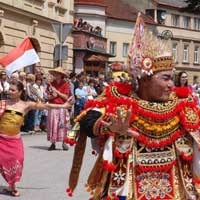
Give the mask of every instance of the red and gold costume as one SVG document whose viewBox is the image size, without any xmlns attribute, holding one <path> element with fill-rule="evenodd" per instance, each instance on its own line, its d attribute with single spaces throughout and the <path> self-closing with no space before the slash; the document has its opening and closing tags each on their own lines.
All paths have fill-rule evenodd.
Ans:
<svg viewBox="0 0 200 200">
<path fill-rule="evenodd" d="M 87 185 L 87 189 L 91 194 L 93 200 L 159 200 L 163 199 L 168 200 L 185 200 L 192 199 L 196 200 L 200 198 L 200 192 L 199 188 L 200 178 L 200 153 L 197 151 L 200 144 L 200 135 L 198 131 L 200 123 L 199 117 L 200 112 L 196 101 L 187 88 L 176 88 L 171 94 L 168 100 L 161 102 L 152 102 L 140 99 L 129 84 L 123 83 L 114 83 L 105 88 L 104 92 L 97 100 L 89 101 L 86 106 L 86 109 L 77 119 L 80 125 L 80 132 L 75 149 L 73 164 L 70 176 L 69 187 L 67 191 L 70 196 L 77 183 L 85 147 L 87 136 L 92 137 L 98 137 L 101 150 L 98 158 L 88 179 Z M 173 67 L 173 59 L 171 55 L 171 49 L 168 45 L 146 30 L 141 16 L 139 15 L 134 29 L 133 40 L 131 41 L 129 54 L 128 65 L 130 72 L 137 80 L 144 81 L 143 77 L 152 76 L 156 73 L 167 71 L 171 74 Z M 109 115 L 111 114 L 117 117 L 117 107 L 121 112 L 122 116 L 126 117 L 128 109 L 131 109 L 131 116 L 129 122 L 129 128 L 138 133 L 139 137 L 135 138 L 110 132 L 108 127 L 101 123 L 102 119 L 109 122 Z M 151 89 L 151 86 L 142 89 L 139 84 L 138 91 Z M 168 85 L 171 80 L 163 83 L 167 89 L 171 89 Z"/>
<path fill-rule="evenodd" d="M 192 159 L 198 159 L 198 145 L 200 145 L 200 137 L 197 129 L 199 126 L 199 110 L 197 106 L 195 98 L 189 94 L 187 88 L 178 88 L 172 93 L 169 101 L 164 103 L 153 103 L 139 99 L 136 94 L 132 91 L 130 85 L 123 83 L 114 83 L 107 87 L 105 93 L 100 99 L 87 102 L 87 111 L 83 112 L 80 121 L 81 126 L 86 125 L 86 121 L 93 126 L 92 133 L 99 137 L 99 143 L 101 150 L 99 157 L 89 177 L 86 190 L 90 191 L 94 199 L 113 199 L 121 196 L 125 196 L 126 200 L 165 199 L 176 199 L 180 200 L 187 199 L 197 199 L 198 195 L 199 174 L 200 166 L 196 165 L 193 171 Z M 116 114 L 116 107 L 121 107 L 124 113 L 132 106 L 132 112 L 130 120 L 130 125 L 131 129 L 139 133 L 139 137 L 135 139 L 129 136 L 120 136 L 107 130 L 98 122 L 102 119 L 107 120 L 109 113 Z M 81 152 L 84 152 L 84 142 L 86 138 L 83 130 L 78 139 L 75 152 L 75 157 L 70 177 L 70 187 L 73 191 L 77 178 L 77 169 L 80 169 Z M 92 124 L 88 113 L 95 110 L 102 113 Z"/>
<path fill-rule="evenodd" d="M 23 168 L 24 154 L 23 142 L 21 137 L 20 134 L 20 129 L 24 121 L 24 113 L 12 107 L 8 106 L 6 106 L 5 102 L 1 101 L 0 104 L 0 110 L 1 108 L 0 115 L 0 171 L 5 180 L 6 180 L 11 187 L 15 185 L 15 183 L 19 181 L 21 177 Z M 3 106 L 2 108 L 2 104 L 4 104 Z"/>
</svg>

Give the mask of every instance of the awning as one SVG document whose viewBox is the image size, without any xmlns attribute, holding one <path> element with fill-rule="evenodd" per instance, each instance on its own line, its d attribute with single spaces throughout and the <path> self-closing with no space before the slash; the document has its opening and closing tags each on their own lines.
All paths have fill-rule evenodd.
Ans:
<svg viewBox="0 0 200 200">
<path fill-rule="evenodd" d="M 96 62 L 94 61 L 101 62 L 106 62 L 108 59 L 109 58 L 101 55 L 90 55 L 88 57 L 87 55 L 84 59 L 85 61 Z"/>
<path fill-rule="evenodd" d="M 73 50 L 77 52 L 78 51 L 82 51 L 86 52 L 90 55 L 99 55 L 107 57 L 115 57 L 115 55 L 108 53 L 100 51 L 94 49 L 82 48 L 73 48 Z"/>
<path fill-rule="evenodd" d="M 121 71 L 125 69 L 125 65 L 122 63 L 113 63 L 109 65 L 112 70 L 115 71 Z"/>
</svg>

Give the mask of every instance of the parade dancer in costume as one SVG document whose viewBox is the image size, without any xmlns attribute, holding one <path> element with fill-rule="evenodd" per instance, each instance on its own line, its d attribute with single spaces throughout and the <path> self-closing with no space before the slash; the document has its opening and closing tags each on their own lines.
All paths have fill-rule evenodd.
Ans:
<svg viewBox="0 0 200 200">
<path fill-rule="evenodd" d="M 24 87 L 22 82 L 18 81 L 12 81 L 10 85 L 9 91 L 10 99 L 5 101 L 0 101 L 0 171 L 3 177 L 9 185 L 9 189 L 3 190 L 8 194 L 12 196 L 20 196 L 19 192 L 16 188 L 16 182 L 20 181 L 22 173 L 24 156 L 24 151 L 22 139 L 20 133 L 20 129 L 23 124 L 25 115 L 29 110 L 34 109 L 49 109 L 53 108 L 57 109 L 66 108 L 64 109 L 70 108 L 73 102 L 69 101 L 64 104 L 46 104 L 38 102 L 26 102 L 22 100 L 24 95 Z"/>
<path fill-rule="evenodd" d="M 198 147 L 200 144 L 200 138 L 198 130 L 199 124 L 199 110 L 195 99 L 187 88 L 174 88 L 172 79 L 173 75 L 173 63 L 170 46 L 156 37 L 145 28 L 141 16 L 139 15 L 136 23 L 134 35 L 130 47 L 128 63 L 130 74 L 134 75 L 137 80 L 138 87 L 136 91 L 133 90 L 131 85 L 124 83 L 114 83 L 106 87 L 104 93 L 97 99 L 87 103 L 86 108 L 76 120 L 80 123 L 80 131 L 75 149 L 74 158 L 69 181 L 69 187 L 67 191 L 70 197 L 76 186 L 83 157 L 87 137 L 99 137 L 100 152 L 97 160 L 91 172 L 86 185 L 86 190 L 92 194 L 91 200 L 159 200 L 163 199 L 172 200 L 176 199 L 178 200 L 199 199 L 200 165 Z"/>
</svg>

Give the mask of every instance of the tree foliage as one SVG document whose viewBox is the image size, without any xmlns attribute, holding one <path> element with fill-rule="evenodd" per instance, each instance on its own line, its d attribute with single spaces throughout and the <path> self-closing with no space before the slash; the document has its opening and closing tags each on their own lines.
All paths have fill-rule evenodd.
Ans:
<svg viewBox="0 0 200 200">
<path fill-rule="evenodd" d="M 200 12 L 200 0 L 185 0 L 185 1 L 188 5 L 187 4 L 186 10 L 190 12 L 196 12 L 194 13 Z"/>
</svg>

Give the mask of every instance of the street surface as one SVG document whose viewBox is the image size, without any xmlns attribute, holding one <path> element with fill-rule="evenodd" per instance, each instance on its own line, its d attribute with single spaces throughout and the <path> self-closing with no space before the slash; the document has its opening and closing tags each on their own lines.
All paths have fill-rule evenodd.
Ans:
<svg viewBox="0 0 200 200">
<path fill-rule="evenodd" d="M 79 183 L 74 193 L 74 197 L 68 197 L 65 191 L 68 184 L 68 177 L 70 170 L 72 162 L 74 147 L 72 147 L 67 151 L 63 151 L 61 143 L 57 143 L 57 151 L 49 151 L 47 150 L 50 145 L 46 138 L 46 134 L 41 134 L 27 135 L 23 135 L 24 146 L 25 152 L 25 157 L 24 168 L 22 177 L 21 181 L 17 185 L 21 195 L 20 197 L 12 197 L 2 194 L 2 190 L 7 186 L 7 184 L 0 175 L 0 200 L 87 200 L 91 197 L 85 190 L 84 186 L 88 176 L 91 168 L 96 158 L 91 154 L 91 147 L 89 138 L 87 144 L 87 149 L 85 153 L 84 161 L 81 172 L 80 176 Z"/>
</svg>

